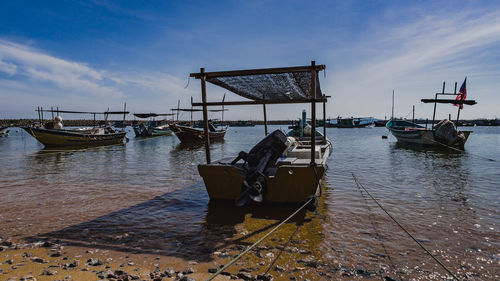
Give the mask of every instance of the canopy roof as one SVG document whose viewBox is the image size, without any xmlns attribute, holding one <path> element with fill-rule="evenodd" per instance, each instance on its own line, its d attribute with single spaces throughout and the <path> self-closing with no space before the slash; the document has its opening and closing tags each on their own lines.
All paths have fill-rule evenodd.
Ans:
<svg viewBox="0 0 500 281">
<path fill-rule="evenodd" d="M 426 103 L 439 103 L 452 104 L 459 105 L 459 104 L 474 105 L 478 103 L 474 100 L 460 100 L 458 101 L 454 99 L 421 99 L 421 102 Z"/>
<path fill-rule="evenodd" d="M 309 66 L 278 68 L 229 71 L 219 72 L 211 72 L 191 73 L 190 76 L 197 78 L 206 77 L 206 81 L 219 86 L 246 98 L 256 101 L 279 101 L 284 102 L 298 100 L 305 100 L 313 98 L 311 91 L 312 85 L 312 71 L 318 71 L 326 69 L 324 65 L 313 65 Z M 316 75 L 316 99 L 323 96 L 320 87 L 318 75 Z"/>
<path fill-rule="evenodd" d="M 40 111 L 47 112 L 62 113 L 81 114 L 128 114 L 131 112 L 125 111 L 115 111 L 97 112 L 87 112 L 75 111 L 57 110 L 51 109 L 53 110 L 42 110 Z M 34 110 L 37 111 L 39 110 Z"/>
<path fill-rule="evenodd" d="M 166 116 L 171 116 L 175 114 L 170 113 L 156 114 L 158 113 L 134 113 L 133 115 L 139 118 L 147 118 L 151 117 Z"/>
</svg>

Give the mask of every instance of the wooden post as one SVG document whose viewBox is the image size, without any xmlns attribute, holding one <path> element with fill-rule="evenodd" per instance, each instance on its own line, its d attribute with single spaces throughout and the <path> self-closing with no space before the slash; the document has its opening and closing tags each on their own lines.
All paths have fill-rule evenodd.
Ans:
<svg viewBox="0 0 500 281">
<path fill-rule="evenodd" d="M 126 101 L 124 104 L 124 105 L 123 121 L 122 122 L 122 131 L 125 131 L 125 124 L 126 112 L 125 114 L 126 110 Z"/>
<path fill-rule="evenodd" d="M 437 102 L 434 103 L 433 117 L 431 127 L 432 130 L 434 128 L 435 116 L 436 112 L 436 108 Z M 445 87 L 445 80 L 443 83 L 443 87 L 442 92 L 444 95 Z M 435 100 L 437 100 L 437 98 L 438 94 L 436 92 L 435 96 Z"/>
<path fill-rule="evenodd" d="M 43 112 L 43 107 L 40 107 L 41 117 L 41 126 L 43 122 L 44 121 Z"/>
<path fill-rule="evenodd" d="M 179 118 L 180 104 L 180 100 L 178 100 L 178 104 L 177 115 L 177 123 L 179 123 Z"/>
<path fill-rule="evenodd" d="M 312 100 L 311 107 L 311 124 L 312 128 L 311 133 L 311 165 L 315 165 L 315 158 L 316 136 L 316 84 L 316 76 L 315 61 L 312 61 L 311 64 L 312 68 L 311 73 L 311 96 Z"/>
<path fill-rule="evenodd" d="M 190 120 L 190 127 L 194 127 L 193 124 L 193 97 L 191 97 L 191 105 Z"/>
<path fill-rule="evenodd" d="M 413 109 L 412 122 L 415 123 L 415 105 L 413 105 Z"/>
<path fill-rule="evenodd" d="M 263 106 L 264 122 L 265 132 L 265 136 L 269 135 L 268 134 L 267 119 L 266 106 L 264 102 Z"/>
<path fill-rule="evenodd" d="M 206 71 L 205 70 L 204 68 L 200 68 L 200 72 L 202 75 L 200 80 L 201 80 L 202 101 L 203 105 L 203 110 L 204 128 L 205 146 L 206 154 L 206 158 L 207 164 L 211 164 L 210 151 L 210 141 L 209 137 L 208 120 L 208 115 L 206 101 L 206 77 L 202 74 Z"/>
<path fill-rule="evenodd" d="M 460 113 L 461 109 L 461 106 L 463 106 L 463 104 L 459 104 L 458 108 L 457 117 L 456 123 L 458 124 L 459 120 Z M 457 95 L 457 82 L 455 82 L 455 89 L 454 94 Z M 450 116 L 450 120 L 451 122 L 451 118 Z"/>
<path fill-rule="evenodd" d="M 324 134 L 323 138 L 323 142 L 326 143 L 326 102 L 323 102 L 323 136 Z"/>
<path fill-rule="evenodd" d="M 37 107 L 37 110 L 40 124 L 40 126 L 42 122 L 41 117 L 40 107 Z"/>
</svg>

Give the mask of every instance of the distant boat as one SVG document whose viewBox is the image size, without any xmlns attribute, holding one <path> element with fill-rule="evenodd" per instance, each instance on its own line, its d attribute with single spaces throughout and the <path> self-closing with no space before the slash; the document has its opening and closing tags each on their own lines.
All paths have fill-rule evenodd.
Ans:
<svg viewBox="0 0 500 281">
<path fill-rule="evenodd" d="M 147 124 L 140 124 L 138 126 L 136 122 L 133 127 L 136 137 L 148 137 L 155 136 L 172 135 L 172 131 L 171 131 L 169 126 L 164 119 L 164 121 L 151 120 L 145 123 Z M 162 116 L 169 116 L 174 115 L 169 113 L 165 114 L 147 113 L 134 113 L 134 116 L 141 118 L 148 118 Z"/>
<path fill-rule="evenodd" d="M 202 142 L 204 139 L 204 131 L 205 130 L 177 124 L 170 124 L 170 128 L 182 143 Z M 226 126 L 221 129 L 217 129 L 209 122 L 209 137 L 210 141 L 223 140 L 226 133 Z"/>
<path fill-rule="evenodd" d="M 246 121 L 238 120 L 235 124 L 235 122 L 230 123 L 230 126 L 233 127 L 254 127 L 255 125 L 254 123 L 250 121 Z"/>
<path fill-rule="evenodd" d="M 374 123 L 375 127 L 385 127 L 388 121 L 389 120 L 375 120 Z"/>
<path fill-rule="evenodd" d="M 125 131 L 117 131 L 108 126 L 78 129 L 63 129 L 62 124 L 62 119 L 60 116 L 56 116 L 53 122 L 44 122 L 42 118 L 40 118 L 40 123 L 32 126 L 26 126 L 20 127 L 46 147 L 70 147 L 93 146 L 99 146 L 123 143 L 126 133 Z M 82 112 L 57 110 L 58 113 L 93 114 L 104 114 L 106 119 L 109 114 L 125 114 L 129 112 Z M 44 112 L 56 112 L 55 110 L 44 110 L 38 109 L 39 113 Z"/>
<path fill-rule="evenodd" d="M 10 131 L 9 132 L 8 127 L 1 126 L 0 129 L 0 137 L 6 137 L 8 136 Z"/>
<path fill-rule="evenodd" d="M 337 127 L 340 128 L 361 128 L 366 127 L 372 124 L 371 122 L 362 122 L 364 121 L 360 118 L 338 118 L 337 121 Z"/>
</svg>

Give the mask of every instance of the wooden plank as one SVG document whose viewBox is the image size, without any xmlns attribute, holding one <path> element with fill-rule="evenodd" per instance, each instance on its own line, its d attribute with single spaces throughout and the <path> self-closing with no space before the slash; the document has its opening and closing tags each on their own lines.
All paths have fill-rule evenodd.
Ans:
<svg viewBox="0 0 500 281">
<path fill-rule="evenodd" d="M 453 104 L 459 104 L 474 105 L 478 103 L 474 100 L 458 100 L 458 101 L 454 99 L 421 99 L 421 102 L 426 103 L 434 103 Z"/>
<path fill-rule="evenodd" d="M 273 104 L 286 104 L 307 103 L 311 103 L 314 101 L 317 103 L 327 102 L 327 98 L 316 98 L 315 100 L 311 99 L 290 100 L 286 101 L 276 100 L 271 100 L 241 101 L 236 101 L 214 102 L 208 102 L 207 101 L 206 106 L 220 106 L 225 105 L 223 106 L 242 105 L 250 105 Z M 203 106 L 203 102 L 195 102 L 197 103 L 192 103 L 193 106 Z"/>
</svg>

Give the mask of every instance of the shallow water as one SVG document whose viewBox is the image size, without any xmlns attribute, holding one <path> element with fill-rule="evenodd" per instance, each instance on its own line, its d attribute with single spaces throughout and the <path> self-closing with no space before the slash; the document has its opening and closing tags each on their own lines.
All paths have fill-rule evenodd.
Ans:
<svg viewBox="0 0 500 281">
<path fill-rule="evenodd" d="M 416 149 L 398 145 L 391 135 L 388 140 L 380 137 L 389 134 L 385 128 L 328 129 L 327 134 L 334 144 L 325 181 L 325 192 L 316 215 L 301 213 L 280 234 L 286 239 L 294 229 L 293 225 L 300 226 L 294 239 L 306 242 L 317 259 L 336 267 L 363 268 L 382 276 L 386 274 L 402 279 L 441 280 L 446 272 L 426 254 L 355 184 L 353 176 L 411 233 L 429 250 L 460 276 L 475 280 L 498 280 L 500 273 L 500 191 L 500 127 L 474 127 L 464 152 L 438 149 Z M 0 235 L 5 238 L 32 240 L 49 237 L 70 241 L 75 245 L 88 245 L 141 254 L 153 253 L 210 262 L 212 252 L 236 241 L 252 242 L 270 226 L 294 211 L 292 207 L 258 208 L 251 206 L 241 209 L 221 204 L 210 203 L 196 168 L 197 164 L 205 160 L 204 146 L 182 146 L 175 136 L 137 139 L 130 132 L 128 144 L 71 151 L 47 151 L 21 129 L 14 129 L 9 137 L 0 139 L 0 195 Z M 263 137 L 263 126 L 229 128 L 225 141 L 211 144 L 213 159 L 236 156 L 240 150 L 248 150 Z"/>
</svg>

